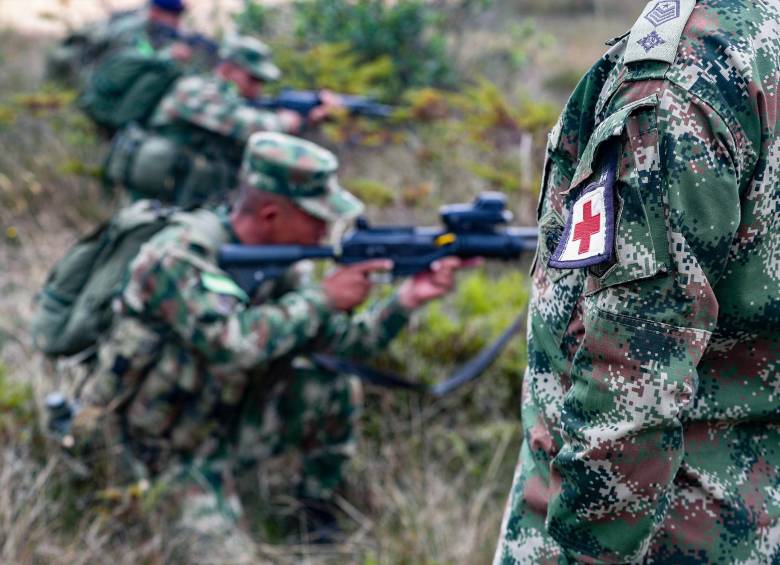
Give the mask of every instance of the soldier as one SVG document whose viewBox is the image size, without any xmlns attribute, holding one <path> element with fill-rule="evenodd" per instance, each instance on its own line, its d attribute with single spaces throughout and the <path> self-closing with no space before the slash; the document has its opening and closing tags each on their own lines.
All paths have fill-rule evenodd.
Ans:
<svg viewBox="0 0 780 565">
<path fill-rule="evenodd" d="M 652 0 L 630 32 L 617 40 L 578 85 L 550 136 L 539 208 L 540 243 L 533 273 L 533 294 L 529 315 L 529 365 L 523 385 L 523 444 L 494 563 L 776 563 L 780 558 L 780 292 L 780 182 L 777 91 L 780 74 L 780 9 L 777 2 L 734 0 Z"/>
<path fill-rule="evenodd" d="M 108 21 L 92 25 L 83 30 L 68 35 L 49 56 L 47 62 L 47 76 L 52 79 L 71 83 L 78 82 L 85 83 L 94 68 L 106 54 L 125 48 L 135 49 L 144 54 L 149 55 L 166 50 L 169 56 L 178 62 L 188 62 L 192 57 L 192 49 L 187 45 L 177 41 L 180 22 L 186 7 L 182 0 L 150 0 L 146 8 L 114 14 Z"/>
<path fill-rule="evenodd" d="M 250 135 L 259 131 L 299 133 L 305 123 L 298 113 L 288 110 L 271 111 L 254 107 L 248 102 L 262 94 L 264 83 L 278 80 L 281 74 L 270 58 L 270 49 L 258 39 L 234 35 L 226 40 L 220 51 L 221 62 L 212 74 L 189 76 L 179 79 L 159 104 L 149 120 L 148 131 L 154 141 L 150 143 L 125 144 L 118 137 L 115 147 L 130 145 L 137 147 L 137 153 L 122 159 L 133 163 L 140 179 L 126 187 L 133 198 L 153 198 L 187 207 L 212 199 L 219 199 L 234 188 L 244 146 Z M 326 103 L 311 112 L 309 123 L 314 124 L 325 118 L 339 104 L 334 96 L 323 93 Z M 112 170 L 125 168 L 111 163 L 106 169 Z M 132 129 L 124 135 L 136 135 Z"/>
<path fill-rule="evenodd" d="M 345 466 L 353 449 L 353 429 L 359 403 L 359 385 L 347 376 L 323 373 L 306 360 L 307 352 L 326 351 L 363 358 L 383 349 L 405 325 L 411 311 L 451 290 L 460 261 L 451 257 L 434 265 L 434 269 L 405 281 L 394 295 L 355 315 L 351 312 L 366 299 L 371 287 L 367 274 L 393 267 L 387 260 L 372 261 L 336 270 L 317 285 L 300 281 L 292 271 L 283 280 L 264 288 L 251 300 L 215 263 L 218 246 L 231 242 L 250 244 L 318 244 L 330 223 L 351 218 L 362 210 L 361 202 L 338 185 L 336 156 L 312 143 L 277 133 L 256 133 L 250 138 L 243 161 L 238 202 L 231 214 L 205 209 L 183 216 L 146 243 L 130 267 L 130 279 L 119 301 L 116 325 L 99 350 L 98 368 L 81 398 L 85 406 L 74 421 L 74 437 L 89 437 L 96 429 L 106 432 L 116 473 L 136 469 L 134 478 L 159 476 L 186 500 L 185 523 L 199 531 L 211 524 L 225 524 L 240 513 L 240 505 L 228 488 L 237 463 L 245 466 L 295 447 L 303 452 L 297 494 L 316 526 L 332 526 L 331 498 L 343 479 Z"/>
</svg>

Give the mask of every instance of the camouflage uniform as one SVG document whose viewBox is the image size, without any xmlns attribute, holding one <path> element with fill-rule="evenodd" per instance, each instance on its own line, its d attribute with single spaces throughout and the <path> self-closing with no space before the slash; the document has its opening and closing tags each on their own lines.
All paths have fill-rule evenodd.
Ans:
<svg viewBox="0 0 780 565">
<path fill-rule="evenodd" d="M 395 297 L 384 300 L 353 316 L 329 308 L 323 290 L 290 272 L 282 281 L 264 286 L 252 301 L 217 265 L 216 252 L 222 244 L 237 242 L 225 212 L 205 210 L 183 215 L 144 246 L 132 264 L 129 282 L 121 297 L 117 324 L 99 350 L 99 367 L 81 399 L 87 407 L 74 421 L 74 430 L 83 428 L 80 418 L 95 407 L 109 409 L 119 436 L 112 441 L 126 445 L 125 454 L 142 473 L 168 478 L 204 516 L 203 507 L 220 510 L 223 516 L 239 511 L 235 500 L 230 498 L 226 479 L 239 463 L 244 466 L 297 447 L 303 454 L 298 495 L 308 498 L 328 499 L 342 480 L 343 467 L 353 449 L 353 426 L 359 404 L 359 385 L 347 376 L 321 373 L 305 357 L 306 352 L 325 351 L 364 358 L 383 348 L 407 322 L 408 316 Z M 338 185 L 335 176 L 337 161 L 331 153 L 305 141 L 278 134 L 260 133 L 248 143 L 242 180 L 248 186 L 292 198 L 300 207 L 324 219 L 347 218 L 361 211 L 362 204 Z"/>
<path fill-rule="evenodd" d="M 284 132 L 291 127 L 277 113 L 253 107 L 241 96 L 233 83 L 210 73 L 183 77 L 176 82 L 170 92 L 160 102 L 148 124 L 151 132 L 174 142 L 183 154 L 186 170 L 175 174 L 174 203 L 185 207 L 203 201 L 209 197 L 234 188 L 241 157 L 246 142 L 253 133 L 261 131 Z M 246 69 L 253 75 L 265 81 L 277 80 L 280 75 L 279 69 L 270 61 L 270 51 L 266 45 L 254 38 L 242 37 L 230 37 L 225 43 L 220 54 L 222 58 Z M 164 200 L 171 190 L 161 190 L 157 197 Z"/>
<path fill-rule="evenodd" d="M 46 73 L 48 78 L 73 84 L 77 86 L 86 84 L 93 71 L 106 55 L 126 48 L 135 49 L 144 54 L 151 55 L 157 53 L 164 54 L 166 49 L 176 40 L 172 29 L 149 20 L 148 8 L 116 13 L 107 21 L 94 24 L 65 38 L 48 56 Z"/>
<path fill-rule="evenodd" d="M 780 183 L 777 91 L 780 74 L 780 8 L 776 2 L 737 0 L 650 1 L 631 33 L 617 40 L 580 82 L 550 136 L 539 210 L 540 244 L 533 274 L 533 295 L 529 315 L 529 361 L 523 392 L 524 441 L 494 563 L 780 563 Z M 602 245 L 603 255 L 589 255 L 590 244 Z"/>
</svg>

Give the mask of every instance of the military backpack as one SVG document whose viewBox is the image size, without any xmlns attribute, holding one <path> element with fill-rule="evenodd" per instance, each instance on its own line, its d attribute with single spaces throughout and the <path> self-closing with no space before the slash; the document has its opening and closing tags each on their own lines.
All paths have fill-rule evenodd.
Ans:
<svg viewBox="0 0 780 565">
<path fill-rule="evenodd" d="M 171 223 L 175 209 L 165 207 L 154 201 L 140 201 L 118 213 L 118 214 L 72 246 L 53 268 L 36 299 L 36 310 L 32 323 L 31 332 L 35 346 L 48 355 L 55 356 L 74 355 L 92 347 L 100 336 L 111 324 L 113 312 L 111 303 L 124 286 L 129 265 L 144 243 L 160 230 Z"/>
<path fill-rule="evenodd" d="M 159 102 L 175 81 L 182 75 L 182 71 L 174 61 L 163 56 L 142 53 L 135 49 L 126 49 L 107 57 L 96 69 L 76 103 L 85 114 L 97 124 L 112 133 L 126 125 L 133 122 L 142 124 L 149 118 Z"/>
</svg>

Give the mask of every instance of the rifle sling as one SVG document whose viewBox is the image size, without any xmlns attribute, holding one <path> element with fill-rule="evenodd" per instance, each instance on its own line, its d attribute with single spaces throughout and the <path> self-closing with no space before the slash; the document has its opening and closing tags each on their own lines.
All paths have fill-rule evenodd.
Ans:
<svg viewBox="0 0 780 565">
<path fill-rule="evenodd" d="M 502 333 L 498 338 L 481 350 L 478 354 L 461 366 L 448 378 L 441 382 L 434 385 L 410 381 L 396 374 L 378 370 L 368 366 L 348 360 L 325 354 L 312 354 L 309 358 L 320 368 L 331 372 L 351 374 L 370 384 L 390 389 L 408 390 L 431 395 L 438 398 L 445 397 L 455 390 L 481 376 L 485 371 L 495 360 L 516 334 L 520 333 L 524 326 L 525 313 L 521 313 Z"/>
</svg>

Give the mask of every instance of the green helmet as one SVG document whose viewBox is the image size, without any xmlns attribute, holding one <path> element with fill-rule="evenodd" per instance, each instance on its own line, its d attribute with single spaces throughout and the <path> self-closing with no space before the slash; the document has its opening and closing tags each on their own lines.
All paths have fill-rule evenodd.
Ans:
<svg viewBox="0 0 780 565">
<path fill-rule="evenodd" d="M 279 133 L 260 132 L 252 135 L 246 146 L 240 175 L 242 184 L 260 190 L 290 198 L 299 207 L 311 215 L 329 222 L 353 218 L 361 213 L 364 207 L 360 200 L 340 186 L 337 178 L 338 160 L 333 153 L 309 141 Z"/>
<path fill-rule="evenodd" d="M 281 76 L 281 70 L 271 61 L 271 49 L 264 43 L 258 39 L 248 36 L 234 35 L 226 38 L 223 42 L 220 49 L 220 57 L 233 63 L 245 69 L 253 76 L 267 82 L 278 80 Z"/>
</svg>

